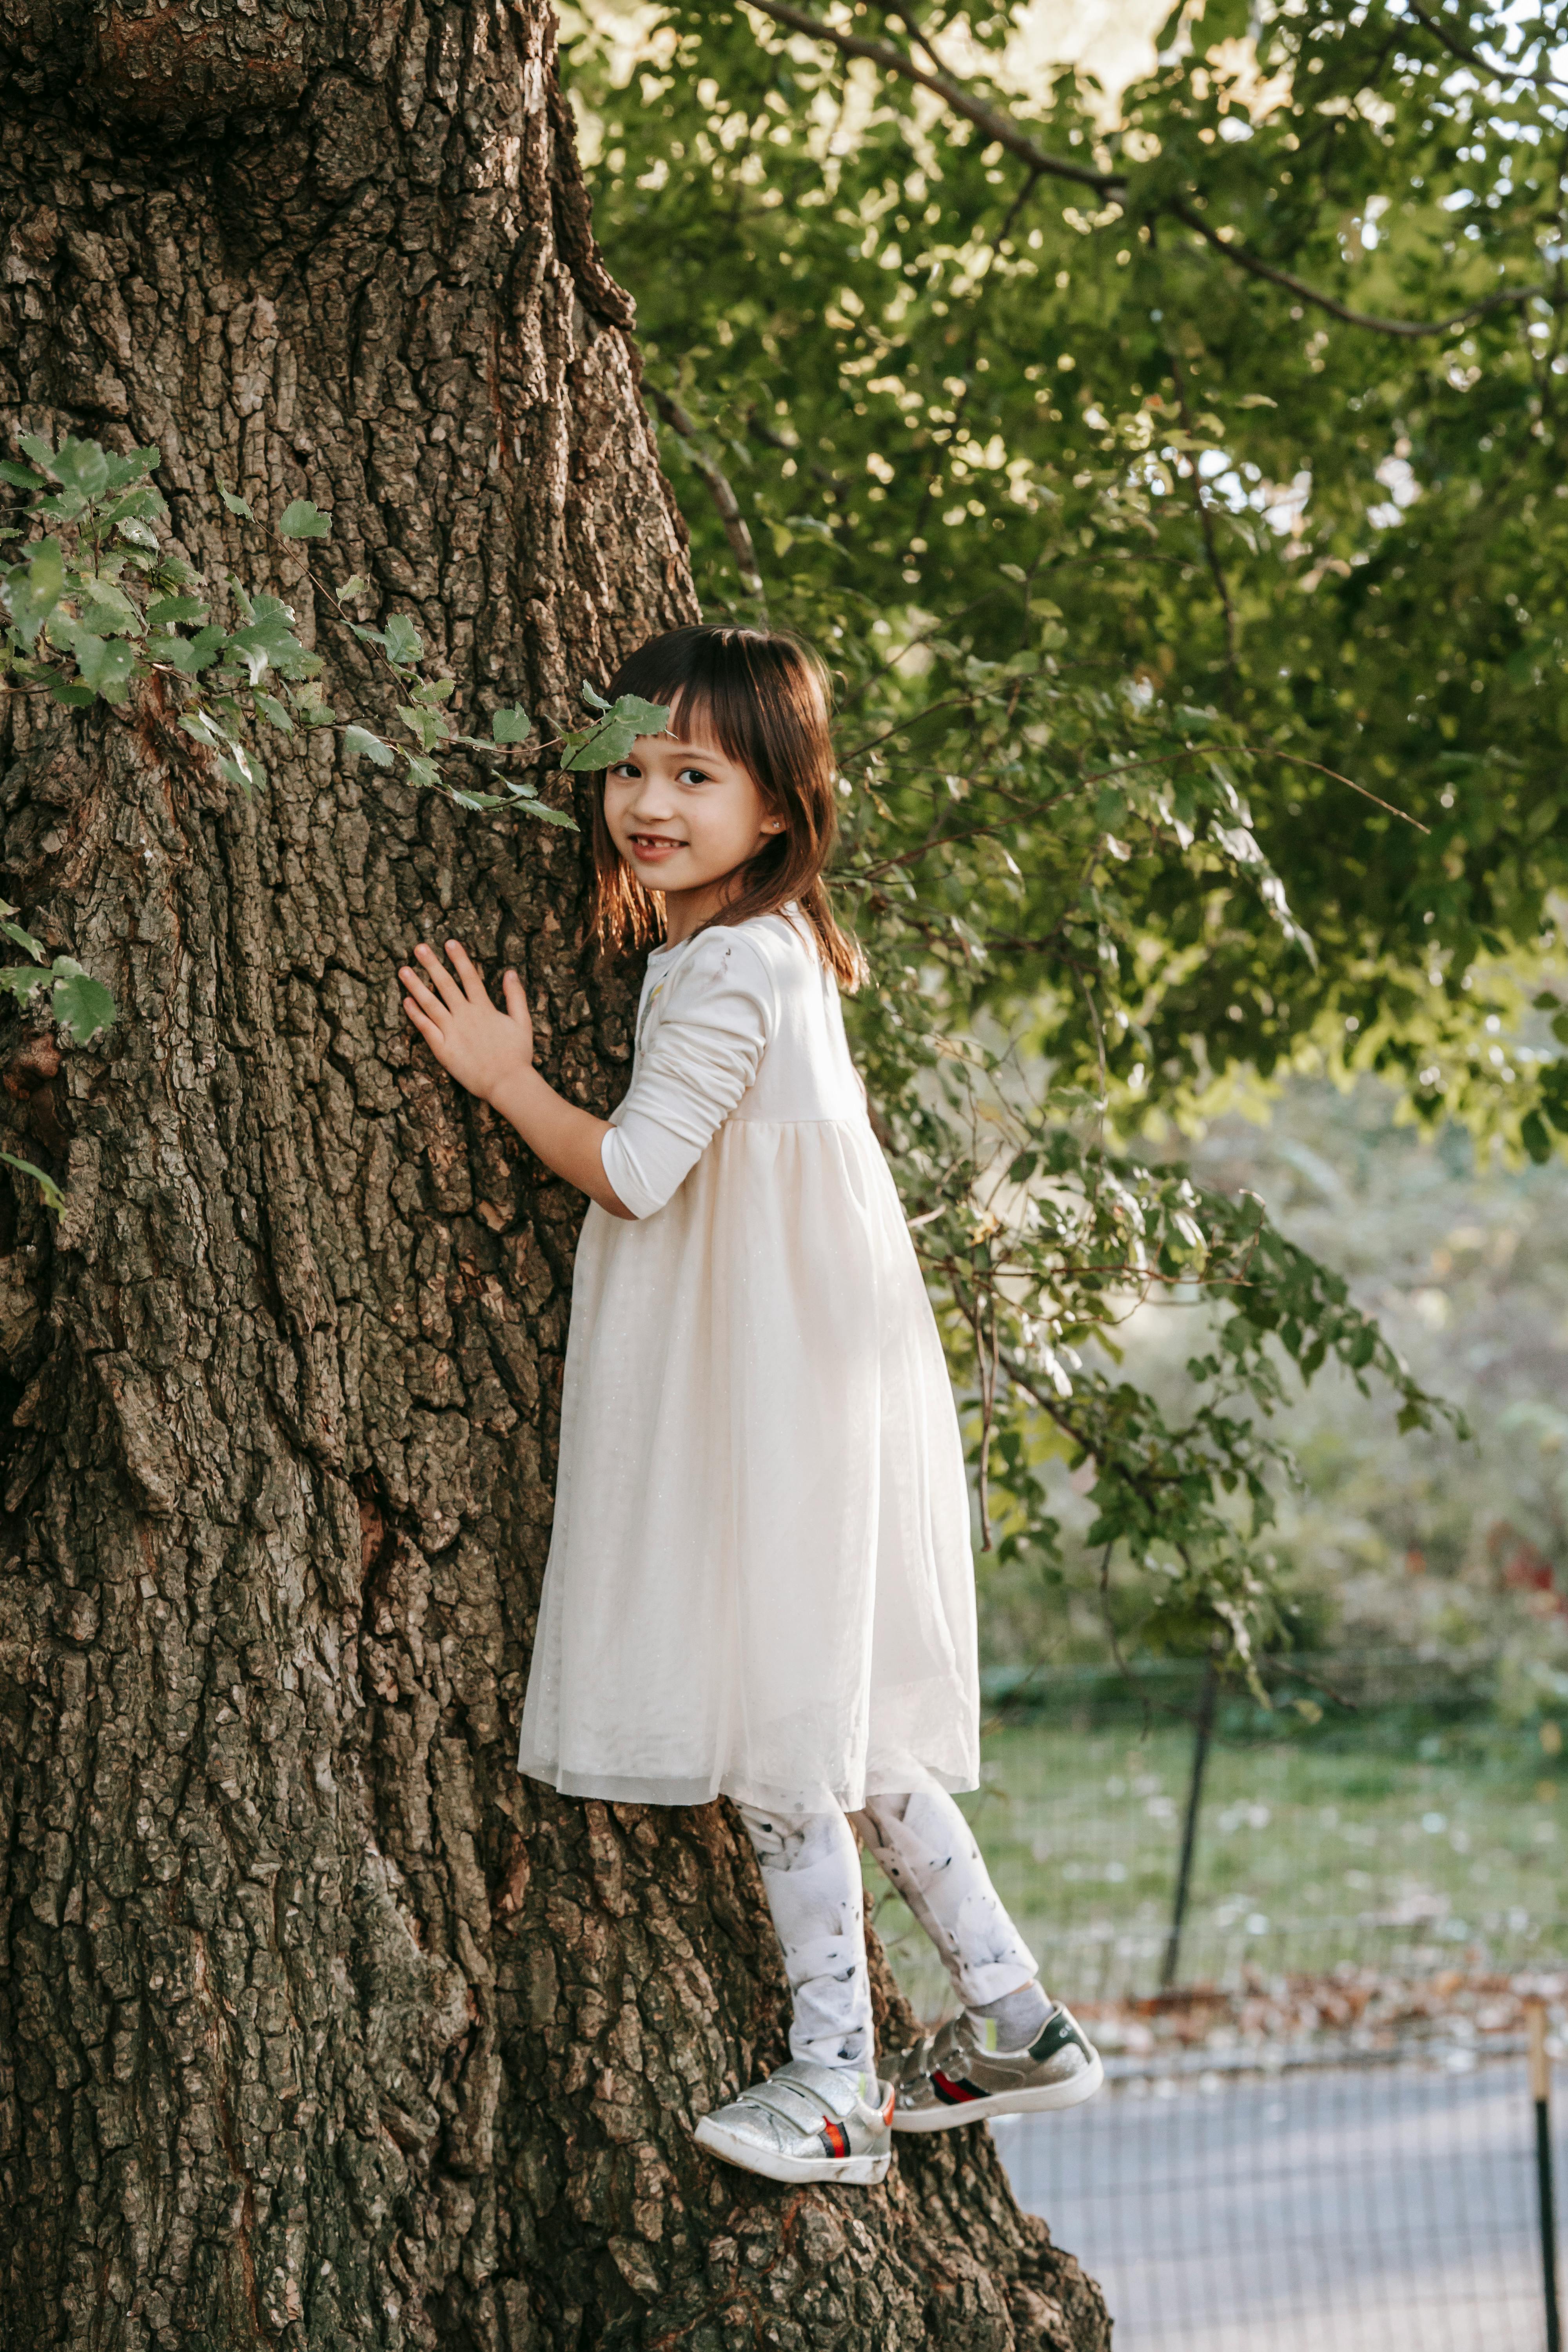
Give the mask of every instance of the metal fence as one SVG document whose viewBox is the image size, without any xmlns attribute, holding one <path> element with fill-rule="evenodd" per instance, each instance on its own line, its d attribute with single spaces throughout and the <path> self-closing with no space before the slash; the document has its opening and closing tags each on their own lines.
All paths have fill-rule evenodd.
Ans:
<svg viewBox="0 0 1568 2352">
<path fill-rule="evenodd" d="M 1540 2157 L 1554 2144 L 1561 2178 L 1563 2124 L 1542 2130 L 1523 2053 L 1532 2025 L 1541 2051 L 1568 2057 L 1568 1796 L 1557 1742 L 1493 1709 L 1491 1661 L 1299 1661 L 1273 1675 L 1273 1706 L 1218 1688 L 1199 1666 L 1151 1671 L 1137 1689 L 1099 1672 L 994 1679 L 983 1791 L 964 1801 L 1004 1898 L 1041 1958 L 1044 1979 L 1072 2003 L 1107 2055 L 1108 2089 L 1086 2108 L 994 2126 L 1016 2191 L 1105 2285 L 1122 2352 L 1560 2352 L 1549 2328 Z M 874 1915 L 896 1969 L 928 2017 L 952 2005 L 945 1980 L 903 1906 L 881 1891 Z"/>
<path fill-rule="evenodd" d="M 1468 2044 L 1351 2063 L 1280 2065 L 1257 2071 L 1112 2061 L 1112 2080 L 1098 2100 L 1065 2115 L 1009 2119 L 993 2128 L 1021 2203 L 1040 2213 L 1101 2284 L 1116 2322 L 1116 2352 L 1542 2352 L 1547 2337 L 1533 2114 L 1522 2056 L 1479 2058 Z M 1567 2151 L 1560 2116 L 1554 2130 L 1559 2179 Z"/>
</svg>

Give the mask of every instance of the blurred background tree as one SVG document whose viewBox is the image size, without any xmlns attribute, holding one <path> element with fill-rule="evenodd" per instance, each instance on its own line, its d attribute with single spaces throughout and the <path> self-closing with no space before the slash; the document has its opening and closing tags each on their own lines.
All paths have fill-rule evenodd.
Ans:
<svg viewBox="0 0 1568 2352">
<path fill-rule="evenodd" d="M 800 627 L 826 650 L 840 678 L 847 901 L 874 961 L 856 1034 L 971 1402 L 994 1657 L 1112 1636 L 1151 1647 L 1323 1640 L 1377 1555 L 1508 1585 L 1504 1523 L 1552 1563 L 1542 1512 L 1503 1506 L 1513 1471 L 1534 1491 L 1551 1434 L 1525 1412 L 1557 1333 L 1549 1280 L 1508 1323 L 1519 1362 L 1486 1464 L 1442 1433 L 1403 1453 L 1354 1385 L 1331 1384 L 1305 1423 L 1307 1488 L 1269 1531 L 1289 1483 L 1268 1443 L 1280 1355 L 1386 1375 L 1407 1427 L 1428 1418 L 1421 1381 L 1487 1407 L 1499 1359 L 1474 1375 L 1431 1300 L 1499 1318 L 1501 1263 L 1444 1240 L 1451 1226 L 1505 1230 L 1519 1187 L 1550 1231 L 1568 1100 L 1560 900 L 1568 803 L 1562 772 L 1564 331 L 1563 10 L 1528 16 L 1469 8 L 1119 10 L 1099 26 L 1063 6 L 636 5 L 569 9 L 564 47 L 602 239 L 637 304 L 649 390 L 690 531 L 704 610 Z M 1401 1360 L 1382 1350 L 1355 1306 L 1392 1313 Z M 1181 1191 L 1169 1171 L 1194 1150 L 1207 1189 Z M 1256 1221 L 1259 1193 L 1313 1257 Z M 1235 1123 L 1277 1110 L 1268 1145 Z"/>
</svg>

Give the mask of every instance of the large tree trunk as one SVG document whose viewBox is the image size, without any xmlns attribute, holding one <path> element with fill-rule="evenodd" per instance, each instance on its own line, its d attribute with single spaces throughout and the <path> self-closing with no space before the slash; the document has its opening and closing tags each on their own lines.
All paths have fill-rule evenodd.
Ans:
<svg viewBox="0 0 1568 2352">
<path fill-rule="evenodd" d="M 561 1801 L 516 1777 L 511 1757 L 549 1524 L 556 1405 L 578 1203 L 409 1045 L 392 969 L 418 936 L 448 932 L 526 970 L 552 1078 L 603 1111 L 625 1082 L 632 980 L 598 974 L 584 939 L 582 851 L 569 835 L 472 818 L 337 763 L 331 737 L 295 739 L 253 807 L 214 782 L 155 709 L 79 718 L 8 698 L 1 889 L 120 994 L 121 1026 L 82 1053 L 13 1019 L 3 1057 L 12 1147 L 55 1168 L 69 1196 L 53 1226 L 24 1179 L 0 1211 L 0 2329 L 23 2347 L 1103 2347 L 1098 2293 L 1013 2204 L 984 2131 L 904 2154 L 884 2190 L 793 2195 L 713 2167 L 690 2146 L 689 2118 L 781 2054 L 784 1992 L 752 1858 L 721 1805 L 685 1813 Z M 289 596 L 342 707 L 378 713 L 365 662 L 293 562 L 221 509 L 215 472 L 269 513 L 300 494 L 332 510 L 336 576 L 357 567 L 443 651 L 470 714 L 503 698 L 569 718 L 581 678 L 693 608 L 682 541 L 639 403 L 626 306 L 594 252 L 542 0 L 398 8 L 273 0 L 6 0 L 0 406 L 11 425 L 159 445 L 178 539 L 196 563 Z"/>
</svg>

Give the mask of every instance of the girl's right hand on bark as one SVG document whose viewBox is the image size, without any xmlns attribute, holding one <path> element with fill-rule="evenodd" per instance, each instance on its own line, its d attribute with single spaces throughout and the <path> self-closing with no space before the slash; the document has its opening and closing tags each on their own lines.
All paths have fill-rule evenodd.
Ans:
<svg viewBox="0 0 1568 2352">
<path fill-rule="evenodd" d="M 456 979 L 428 945 L 421 943 L 415 951 L 422 970 L 401 966 L 398 974 L 406 991 L 403 1008 L 444 1068 L 465 1088 L 486 1100 L 493 1100 L 497 1091 L 532 1066 L 533 1029 L 521 982 L 510 969 L 503 977 L 504 1011 L 494 1006 L 479 974 L 458 940 L 444 942 Z"/>
</svg>

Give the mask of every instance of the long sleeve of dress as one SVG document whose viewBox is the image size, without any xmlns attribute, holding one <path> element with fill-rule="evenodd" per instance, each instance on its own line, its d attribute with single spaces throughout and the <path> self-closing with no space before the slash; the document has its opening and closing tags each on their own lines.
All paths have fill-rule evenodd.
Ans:
<svg viewBox="0 0 1568 2352">
<path fill-rule="evenodd" d="M 731 930 L 703 933 L 687 961 L 664 983 L 669 994 L 614 1124 L 603 1139 L 600 1159 L 616 1198 L 638 1219 L 653 1214 L 673 1196 L 721 1126 L 752 1084 L 775 1017 L 773 984 L 766 965 L 749 941 Z"/>
</svg>

